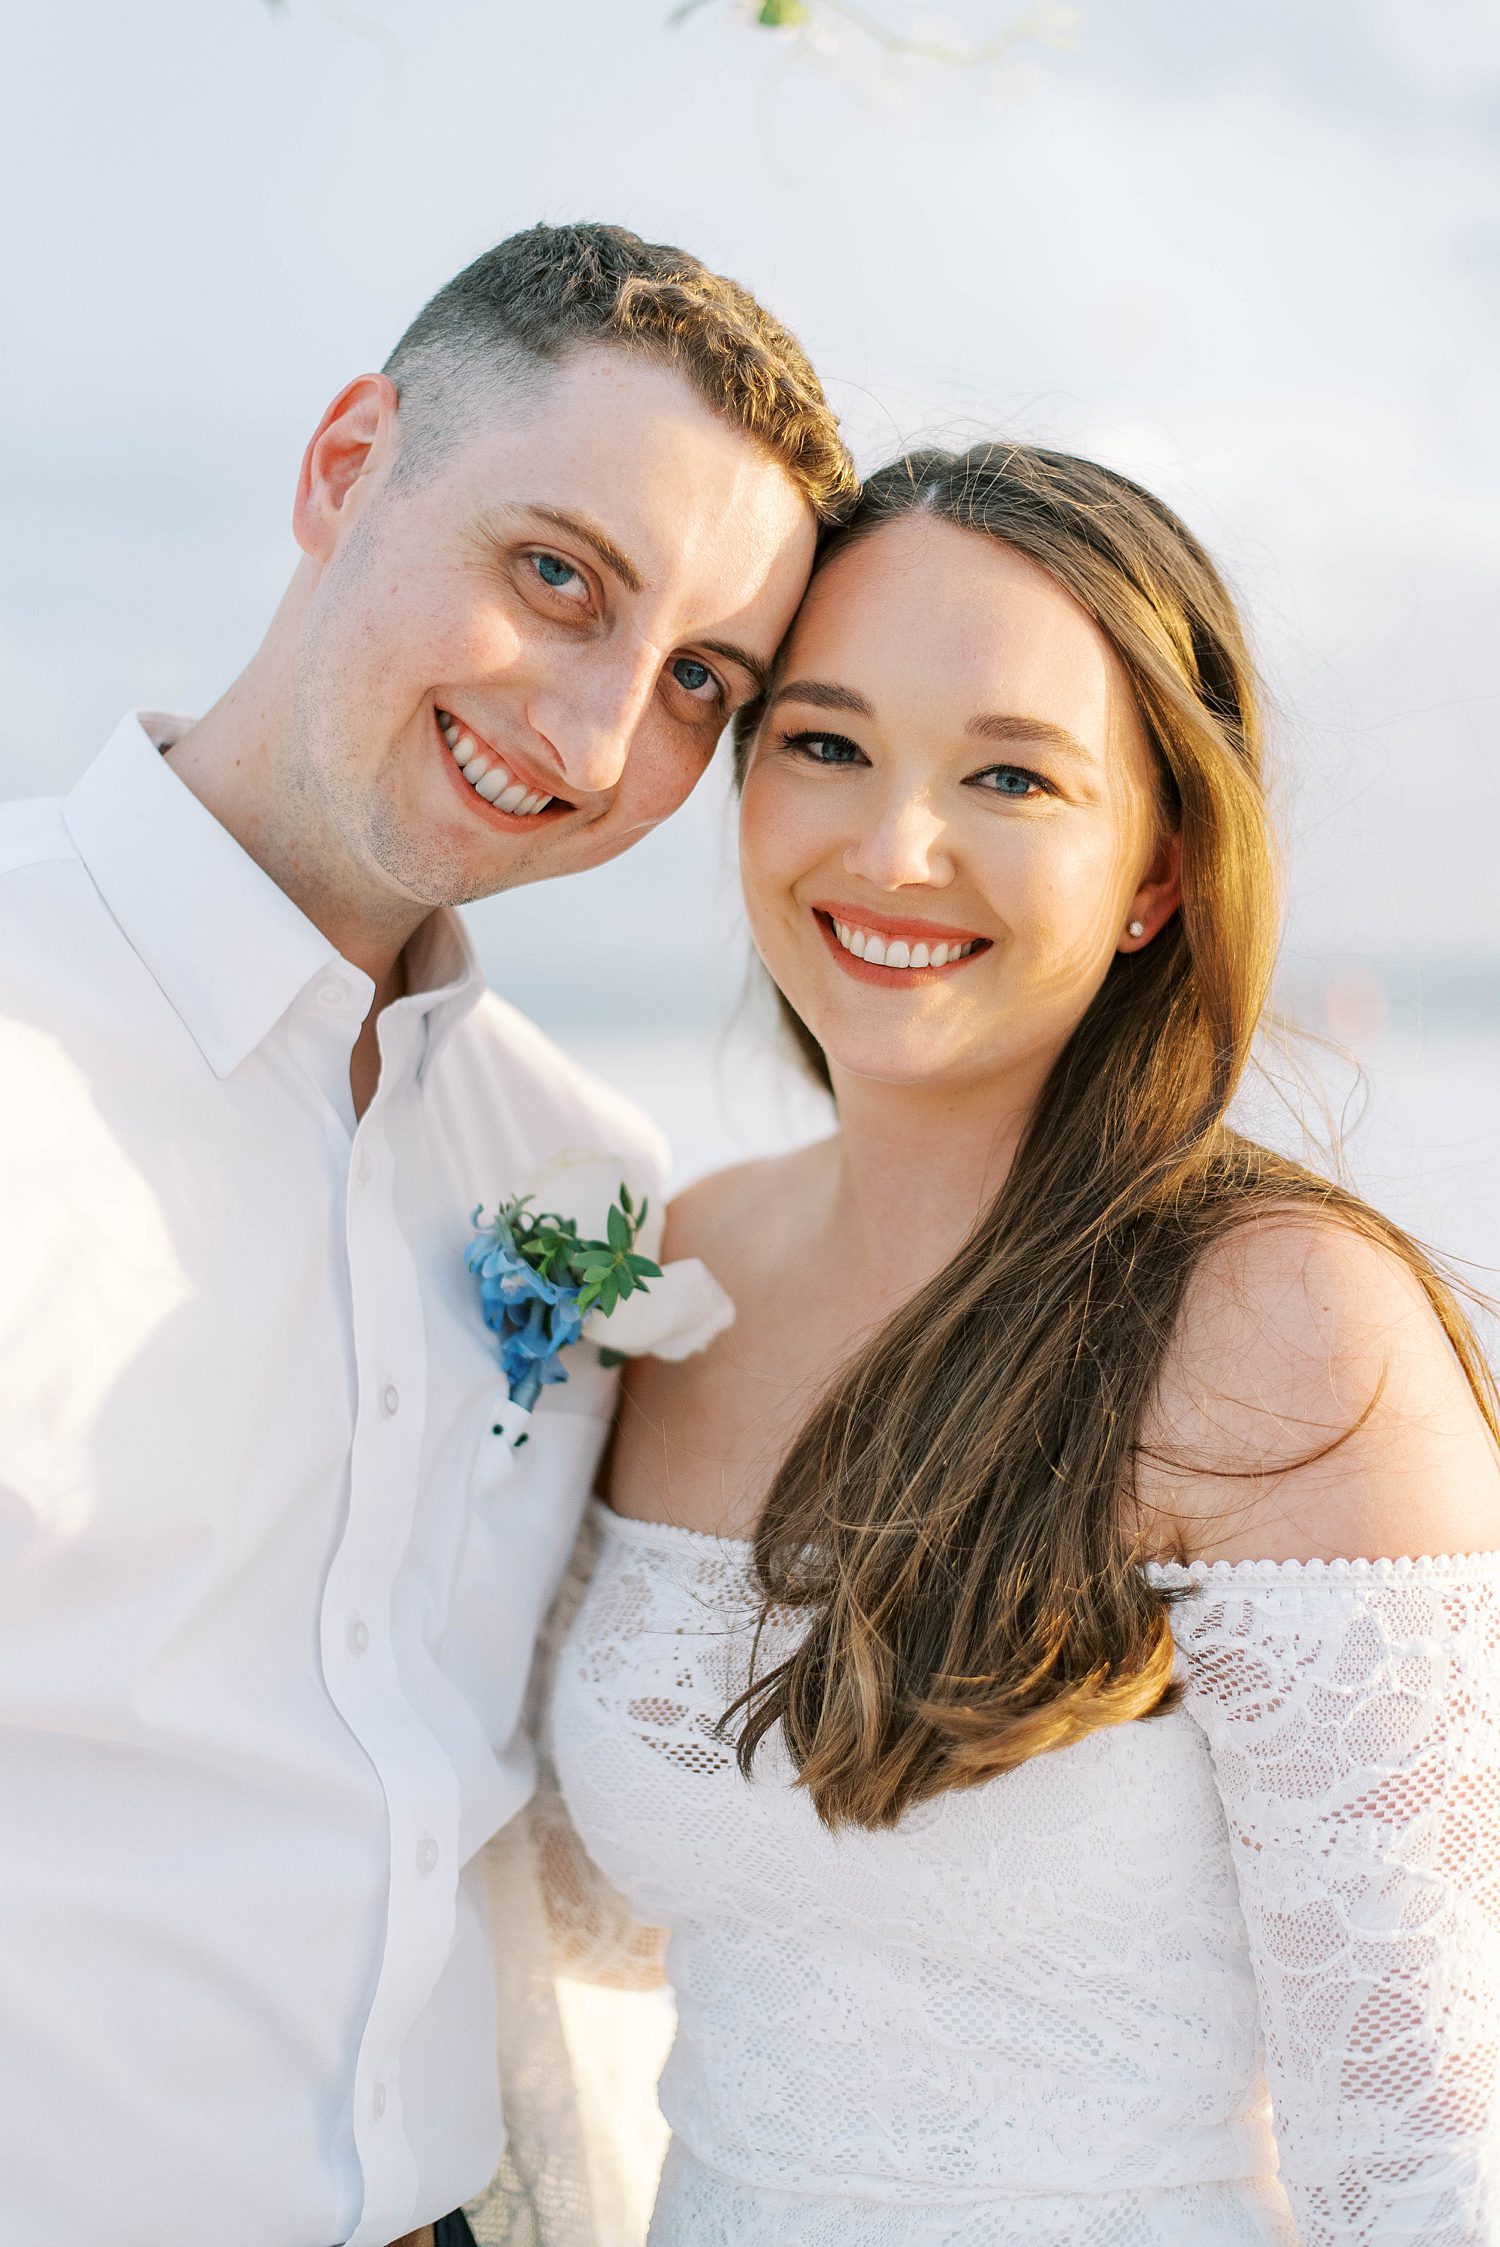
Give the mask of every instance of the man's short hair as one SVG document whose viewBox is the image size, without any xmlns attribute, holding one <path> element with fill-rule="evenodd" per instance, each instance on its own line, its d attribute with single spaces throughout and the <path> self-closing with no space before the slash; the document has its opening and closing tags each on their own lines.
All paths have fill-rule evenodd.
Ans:
<svg viewBox="0 0 1500 2247">
<path fill-rule="evenodd" d="M 397 477 L 404 481 L 434 463 L 492 399 L 498 376 L 532 388 L 541 371 L 590 346 L 628 350 L 682 372 L 713 410 L 778 460 L 822 522 L 837 521 L 855 497 L 858 479 L 821 385 L 798 341 L 745 289 L 678 248 L 646 242 L 619 226 L 584 222 L 526 229 L 484 253 L 443 287 L 416 317 L 385 364 L 399 397 Z"/>
</svg>

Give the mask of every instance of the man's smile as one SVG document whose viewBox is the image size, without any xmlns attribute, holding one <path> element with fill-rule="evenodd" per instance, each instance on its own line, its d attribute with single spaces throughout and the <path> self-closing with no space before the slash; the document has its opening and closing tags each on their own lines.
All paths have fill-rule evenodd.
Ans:
<svg viewBox="0 0 1500 2247">
<path fill-rule="evenodd" d="M 888 986 L 915 987 L 993 947 L 991 940 L 974 932 L 924 920 L 898 919 L 866 908 L 819 902 L 812 907 L 813 916 L 838 964 L 857 980 Z"/>
<path fill-rule="evenodd" d="M 531 820 L 547 812 L 564 813 L 575 808 L 564 800 L 533 786 L 453 714 L 437 706 L 434 711 L 438 731 L 455 768 L 470 792 L 494 811 L 509 818 Z"/>
</svg>

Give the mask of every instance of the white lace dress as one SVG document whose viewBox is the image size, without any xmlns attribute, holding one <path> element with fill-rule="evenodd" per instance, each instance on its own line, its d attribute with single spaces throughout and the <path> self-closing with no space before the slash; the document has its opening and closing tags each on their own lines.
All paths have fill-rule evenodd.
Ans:
<svg viewBox="0 0 1500 2247">
<path fill-rule="evenodd" d="M 746 1547 L 669 1527 L 621 1520 L 598 1507 L 599 1563 L 559 1651 L 550 1715 L 557 1767 L 576 1829 L 642 1922 L 664 1927 L 680 2025 L 660 2094 L 674 2136 L 652 2224 L 651 2247 L 1282 2247 L 1480 2247 L 1500 2236 L 1500 1556 L 1301 1565 L 1254 1563 L 1156 1571 L 1190 1593 L 1173 1614 L 1186 1700 L 1165 1717 L 1104 1730 L 984 1786 L 924 1804 L 891 1832 L 825 1831 L 770 1740 L 747 1784 L 714 1727 L 744 1677 L 751 1614 Z"/>
</svg>

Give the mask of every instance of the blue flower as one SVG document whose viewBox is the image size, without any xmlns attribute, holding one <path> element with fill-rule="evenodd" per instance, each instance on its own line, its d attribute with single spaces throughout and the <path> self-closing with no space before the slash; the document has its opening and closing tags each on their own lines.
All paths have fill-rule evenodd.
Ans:
<svg viewBox="0 0 1500 2247">
<path fill-rule="evenodd" d="M 471 1219 L 477 1230 L 465 1251 L 465 1263 L 478 1282 L 484 1321 L 498 1337 L 500 1359 L 513 1403 L 530 1412 L 542 1388 L 568 1379 L 560 1355 L 580 1338 L 586 1317 L 596 1306 L 608 1317 L 618 1300 L 659 1275 L 659 1266 L 630 1252 L 646 1210 L 636 1210 L 623 1184 L 618 1205 L 609 1210 L 608 1241 L 580 1240 L 573 1221 L 531 1210 L 529 1196 L 506 1204 L 486 1223 L 477 1209 Z"/>
<path fill-rule="evenodd" d="M 465 1249 L 466 1265 L 478 1280 L 485 1323 L 499 1336 L 501 1363 L 514 1401 L 529 1411 L 543 1386 L 567 1379 L 558 1357 L 560 1351 L 579 1336 L 583 1322 L 576 1309 L 576 1292 L 544 1276 L 524 1258 L 504 1217 L 498 1217 Z"/>
</svg>

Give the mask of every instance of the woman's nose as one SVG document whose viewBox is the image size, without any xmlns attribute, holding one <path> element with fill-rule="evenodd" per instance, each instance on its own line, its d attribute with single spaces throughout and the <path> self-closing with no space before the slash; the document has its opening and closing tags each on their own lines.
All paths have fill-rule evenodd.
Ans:
<svg viewBox="0 0 1500 2247">
<path fill-rule="evenodd" d="M 952 879 L 952 866 L 945 839 L 945 823 L 920 794 L 887 803 L 876 820 L 851 841 L 844 855 L 847 872 L 877 887 L 892 890 L 913 886 L 942 886 Z"/>
</svg>

